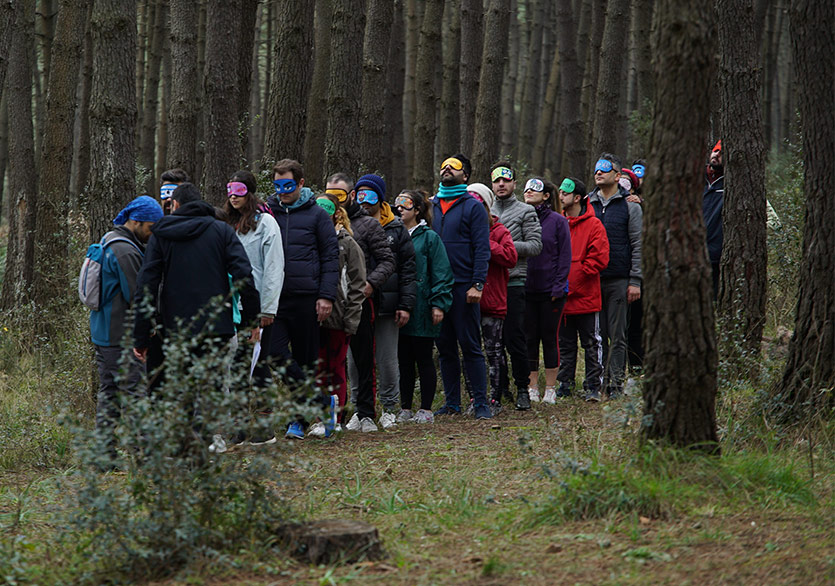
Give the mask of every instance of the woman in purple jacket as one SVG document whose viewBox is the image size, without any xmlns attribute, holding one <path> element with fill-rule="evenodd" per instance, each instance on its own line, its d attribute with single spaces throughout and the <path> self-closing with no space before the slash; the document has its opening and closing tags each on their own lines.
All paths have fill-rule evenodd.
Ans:
<svg viewBox="0 0 835 586">
<path fill-rule="evenodd" d="M 525 202 L 535 207 L 541 224 L 543 248 L 539 255 L 529 258 L 526 282 L 526 312 L 525 319 L 530 372 L 528 393 L 532 402 L 539 402 L 539 352 L 541 343 L 545 369 L 545 392 L 543 401 L 552 404 L 556 402 L 555 386 L 559 359 L 558 337 L 560 320 L 568 289 L 568 279 L 571 263 L 571 249 L 569 225 L 565 217 L 557 212 L 556 186 L 541 178 L 532 178 L 526 183 L 524 193 Z"/>
</svg>

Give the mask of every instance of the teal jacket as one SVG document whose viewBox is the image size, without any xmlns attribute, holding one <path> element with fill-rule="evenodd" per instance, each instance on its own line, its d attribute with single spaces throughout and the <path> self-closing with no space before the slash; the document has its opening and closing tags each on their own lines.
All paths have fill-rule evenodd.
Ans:
<svg viewBox="0 0 835 586">
<path fill-rule="evenodd" d="M 447 314 L 452 304 L 452 289 L 454 277 L 444 245 L 439 235 L 425 224 L 420 224 L 412 231 L 411 235 L 415 251 L 416 279 L 416 301 L 408 323 L 400 329 L 403 335 L 434 338 L 439 335 L 441 326 L 432 324 L 432 308 L 437 307 Z"/>
</svg>

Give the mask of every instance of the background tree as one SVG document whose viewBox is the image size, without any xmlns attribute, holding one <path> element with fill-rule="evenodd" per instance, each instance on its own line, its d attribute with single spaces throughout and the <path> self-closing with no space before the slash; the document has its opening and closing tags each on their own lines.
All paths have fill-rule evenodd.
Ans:
<svg viewBox="0 0 835 586">
<path fill-rule="evenodd" d="M 831 74 L 835 69 L 835 29 L 820 23 L 833 23 L 835 15 L 832 3 L 812 0 L 793 0 L 791 8 L 791 33 L 797 79 L 804 89 L 798 96 L 803 135 L 804 185 L 806 212 L 794 333 L 789 344 L 789 354 L 781 385 L 781 404 L 784 420 L 791 420 L 823 408 L 830 413 L 835 403 L 835 288 L 835 229 L 835 203 L 831 191 L 832 178 L 835 174 L 835 119 L 832 114 L 835 103 L 835 78 Z"/>
<path fill-rule="evenodd" d="M 624 109 L 619 106 L 626 88 L 625 79 L 625 60 L 622 56 L 626 53 L 628 45 L 629 17 L 629 0 L 608 0 L 606 7 L 606 16 L 602 47 L 599 57 L 600 61 L 598 80 L 595 92 L 596 96 L 593 130 L 594 134 L 592 153 L 610 152 L 625 154 L 626 119 Z"/>
<path fill-rule="evenodd" d="M 304 167 L 306 173 L 314 184 L 324 181 L 326 172 L 323 168 L 324 158 L 324 148 L 328 124 L 328 117 L 319 113 L 327 112 L 330 57 L 330 42 L 331 8 L 333 3 L 329 0 L 317 2 L 314 21 L 314 35 L 315 57 L 311 84 L 308 100 L 307 111 L 314 114 L 308 116 L 304 147 Z"/>
<path fill-rule="evenodd" d="M 431 191 L 436 176 L 434 149 L 437 132 L 436 115 L 439 98 L 436 85 L 437 66 L 441 63 L 441 32 L 439 24 L 443 22 L 443 0 L 426 0 L 425 12 L 420 33 L 415 79 L 417 96 L 414 143 L 414 155 L 412 169 L 412 183 L 415 188 Z"/>
<path fill-rule="evenodd" d="M 701 207 L 701 189 L 705 150 L 704 132 L 709 120 L 709 87 L 714 74 L 713 13 L 697 0 L 661 0 L 656 4 L 657 26 L 653 36 L 654 71 L 657 93 L 651 134 L 650 173 L 654 178 L 646 195 L 643 237 L 644 309 L 645 382 L 643 392 L 645 424 L 643 432 L 647 438 L 664 440 L 680 446 L 698 446 L 708 450 L 718 450 L 715 414 L 715 399 L 717 388 L 717 356 L 711 294 L 710 273 L 705 252 L 705 235 Z"/>
<path fill-rule="evenodd" d="M 384 152 L 391 147 L 393 137 L 385 114 L 388 95 L 384 91 L 387 81 L 387 63 L 389 52 L 393 5 L 390 0 L 369 0 L 366 9 L 367 17 L 364 36 L 362 68 L 362 97 L 360 105 L 360 132 L 359 136 L 360 160 L 364 167 L 361 171 L 378 172 L 384 160 Z"/>
<path fill-rule="evenodd" d="M 481 0 L 460 0 L 461 17 L 460 34 L 459 100 L 460 142 L 461 151 L 468 153 L 472 152 L 475 123 L 475 114 L 482 55 L 482 33 L 483 17 Z"/>
<path fill-rule="evenodd" d="M 197 32 L 193 24 L 198 18 L 198 6 L 190 0 L 171 0 L 171 49 L 172 79 L 177 80 L 172 89 L 171 107 L 169 112 L 168 147 L 167 168 L 183 168 L 191 177 L 195 178 L 196 168 L 197 125 L 199 99 L 197 61 Z"/>
<path fill-rule="evenodd" d="M 461 54 L 461 13 L 459 0 L 448 0 L 444 3 L 443 52 L 443 64 L 442 85 L 439 118 L 439 138 L 438 143 L 440 152 L 457 152 L 461 151 L 460 128 L 460 110 L 459 106 L 461 74 L 460 70 Z"/>
<path fill-rule="evenodd" d="M 0 94 L 5 86 L 5 78 L 8 67 L 10 54 L 10 49 L 13 38 L 13 29 L 15 21 L 15 3 L 11 2 L 4 2 L 0 7 Z"/>
<path fill-rule="evenodd" d="M 529 29 L 529 36 L 527 50 L 527 66 L 522 80 L 521 107 L 519 118 L 518 133 L 515 150 L 517 159 L 527 161 L 531 160 L 535 137 L 539 109 L 538 99 L 540 88 L 540 68 L 542 57 L 542 51 L 545 4 L 544 0 L 527 0 L 527 10 L 531 12 L 527 21 Z"/>
<path fill-rule="evenodd" d="M 144 88 L 140 111 L 139 139 L 138 144 L 139 164 L 146 170 L 147 175 L 142 187 L 143 191 L 150 192 L 156 181 L 154 174 L 156 146 L 156 136 L 158 116 L 160 81 L 168 9 L 167 0 L 158 0 L 154 3 L 152 15 L 153 22 L 149 23 L 148 46 L 144 82 Z"/>
<path fill-rule="evenodd" d="M 381 168 L 387 179 L 388 187 L 394 193 L 406 188 L 408 184 L 406 153 L 403 139 L 404 135 L 404 112 L 403 108 L 404 96 L 405 68 L 405 47 L 402 39 L 405 34 L 405 25 L 403 12 L 404 4 L 402 0 L 393 0 L 393 6 L 392 27 L 389 46 L 387 88 L 388 100 L 386 106 L 386 116 L 392 142 L 390 148 L 386 149 L 384 161 Z"/>
<path fill-rule="evenodd" d="M 558 0 L 558 42 L 561 67 L 560 86 L 561 105 L 560 130 L 566 138 L 565 152 L 563 161 L 557 161 L 555 170 L 560 169 L 562 173 L 576 176 L 584 174 L 586 169 L 585 132 L 585 122 L 581 115 L 582 73 L 576 51 L 577 39 L 574 15 L 571 10 L 571 0 Z"/>
</svg>

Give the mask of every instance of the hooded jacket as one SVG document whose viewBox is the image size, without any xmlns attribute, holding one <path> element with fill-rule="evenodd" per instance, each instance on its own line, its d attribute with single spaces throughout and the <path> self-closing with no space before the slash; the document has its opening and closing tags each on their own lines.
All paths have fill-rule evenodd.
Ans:
<svg viewBox="0 0 835 586">
<path fill-rule="evenodd" d="M 409 320 L 406 325 L 401 328 L 400 333 L 404 335 L 435 338 L 440 335 L 441 324 L 433 325 L 432 320 L 432 308 L 437 307 L 446 314 L 452 306 L 452 287 L 454 280 L 445 247 L 438 234 L 425 224 L 419 224 L 410 232 L 415 252 L 416 280 L 416 301 Z"/>
<path fill-rule="evenodd" d="M 399 217 L 395 216 L 388 203 L 382 201 L 380 223 L 383 228 L 388 245 L 393 253 L 396 263 L 396 269 L 388 278 L 382 288 L 382 298 L 379 310 L 379 315 L 393 315 L 398 309 L 411 312 L 415 304 L 415 252 L 411 237 Z"/>
<path fill-rule="evenodd" d="M 507 313 L 507 288 L 509 277 L 509 270 L 517 265 L 518 254 L 509 230 L 497 219 L 490 228 L 490 245 L 491 255 L 488 267 L 488 274 L 480 304 L 481 314 L 487 316 L 505 318 Z"/>
<path fill-rule="evenodd" d="M 540 254 L 529 259 L 526 283 L 526 291 L 533 293 L 549 293 L 552 298 L 560 298 L 566 296 L 572 255 L 569 226 L 566 218 L 551 209 L 546 204 L 542 204 L 535 209 L 542 227 L 542 238 L 543 248 Z"/>
<path fill-rule="evenodd" d="M 148 348 L 151 326 L 149 309 L 159 304 L 163 324 L 167 333 L 178 332 L 178 320 L 183 320 L 187 332 L 193 335 L 208 333 L 221 336 L 230 336 L 235 333 L 230 298 L 229 276 L 238 287 L 242 308 L 242 324 L 249 325 L 256 319 L 260 308 L 260 300 L 252 278 L 251 267 L 244 248 L 232 227 L 216 219 L 211 205 L 201 200 L 184 204 L 173 213 L 156 222 L 151 229 L 152 235 L 147 246 L 144 262 L 137 278 L 137 293 L 151 297 L 152 304 L 136 311 L 135 348 Z M 218 296 L 224 300 L 224 307 L 218 311 L 209 303 Z"/>
<path fill-rule="evenodd" d="M 365 255 L 366 279 L 373 287 L 376 292 L 380 291 L 383 285 L 395 270 L 396 263 L 394 255 L 388 244 L 385 233 L 381 225 L 363 209 L 361 205 L 352 200 L 345 208 L 350 220 L 354 239 Z"/>
<path fill-rule="evenodd" d="M 517 265 L 509 270 L 509 278 L 511 282 L 516 281 L 518 285 L 524 285 L 527 272 L 527 259 L 539 254 L 542 249 L 541 226 L 534 207 L 517 199 L 515 195 L 511 195 L 503 199 L 497 197 L 492 207 L 492 211 L 509 231 L 518 254 Z"/>
<path fill-rule="evenodd" d="M 334 302 L 331 315 L 322 323 L 322 327 L 342 331 L 350 335 L 355 334 L 361 318 L 366 278 L 365 260 L 361 249 L 357 243 L 344 227 L 340 227 L 337 237 L 339 249 L 339 283 L 337 289 L 337 298 Z"/>
<path fill-rule="evenodd" d="M 444 214 L 438 197 L 434 199 L 432 228 L 440 235 L 445 247 L 456 283 L 470 285 L 477 283 L 485 283 L 490 255 L 489 226 L 484 205 L 467 193 L 458 197 Z"/>
<path fill-rule="evenodd" d="M 281 235 L 274 217 L 270 213 L 260 212 L 255 216 L 256 228 L 244 234 L 238 232 L 237 236 L 241 240 L 251 265 L 254 284 L 260 295 L 261 313 L 274 318 L 277 311 L 284 280 L 284 256 Z"/>
<path fill-rule="evenodd" d="M 577 217 L 566 216 L 570 230 L 572 256 L 569 277 L 569 292 L 563 312 L 564 315 L 586 314 L 600 311 L 602 307 L 600 280 L 600 273 L 609 263 L 609 243 L 604 226 L 596 216 L 593 208 L 583 199 L 580 213 Z"/>
<path fill-rule="evenodd" d="M 300 199 L 291 207 L 285 207 L 274 194 L 266 200 L 272 211 L 281 233 L 284 252 L 285 272 L 283 291 L 285 296 L 310 295 L 333 301 L 336 297 L 336 290 L 339 273 L 338 250 L 337 238 L 333 223 L 327 212 L 316 204 L 311 190 L 305 187 L 301 189 Z"/>
<path fill-rule="evenodd" d="M 705 178 L 706 183 L 703 196 L 703 213 L 706 231 L 708 255 L 711 263 L 716 264 L 720 263 L 723 244 L 723 226 L 722 222 L 724 191 L 724 174 L 712 180 L 710 174 L 706 173 Z"/>
</svg>

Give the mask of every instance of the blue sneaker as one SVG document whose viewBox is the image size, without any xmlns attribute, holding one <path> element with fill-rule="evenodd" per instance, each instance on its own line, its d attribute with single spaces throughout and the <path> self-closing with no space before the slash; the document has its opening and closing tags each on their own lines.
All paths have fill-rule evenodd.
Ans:
<svg viewBox="0 0 835 586">
<path fill-rule="evenodd" d="M 446 404 L 434 413 L 435 416 L 452 415 L 457 415 L 461 413 L 460 406 L 455 406 L 448 404 Z"/>
<path fill-rule="evenodd" d="M 329 437 L 333 434 L 337 421 L 338 398 L 334 395 L 330 395 L 329 405 L 327 411 L 327 415 L 324 421 L 325 433 L 325 437 Z"/>
<path fill-rule="evenodd" d="M 289 425 L 286 433 L 284 438 L 292 439 L 296 439 L 300 440 L 304 439 L 304 431 L 300 422 L 294 422 Z"/>
<path fill-rule="evenodd" d="M 484 404 L 480 405 L 476 405 L 474 408 L 474 415 L 476 420 L 480 420 L 489 419 L 493 417 L 493 413 L 489 406 Z"/>
</svg>

